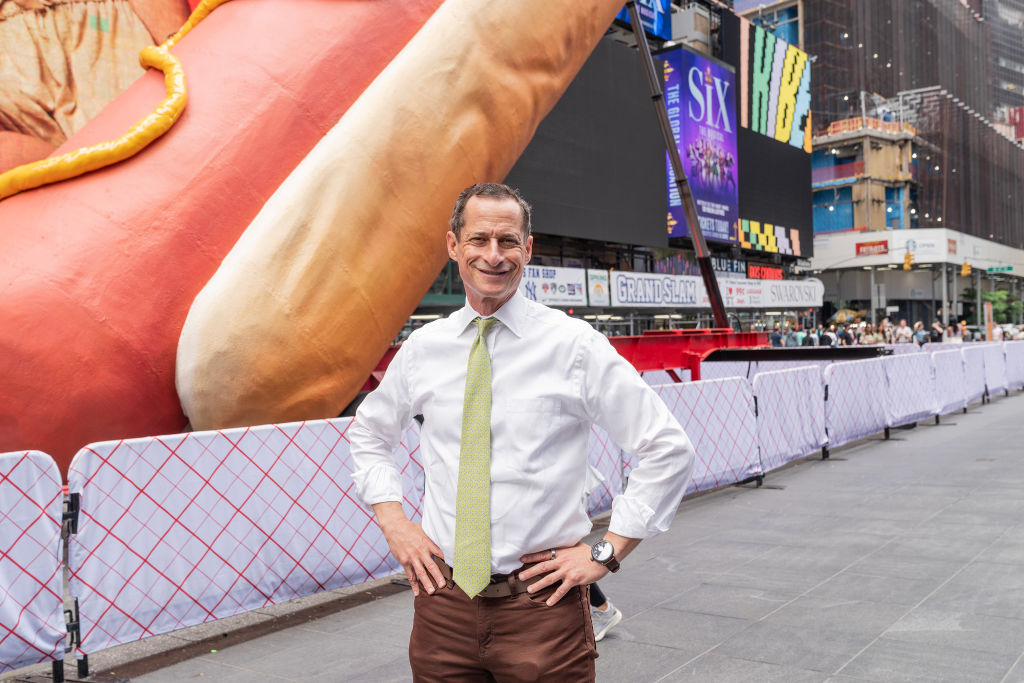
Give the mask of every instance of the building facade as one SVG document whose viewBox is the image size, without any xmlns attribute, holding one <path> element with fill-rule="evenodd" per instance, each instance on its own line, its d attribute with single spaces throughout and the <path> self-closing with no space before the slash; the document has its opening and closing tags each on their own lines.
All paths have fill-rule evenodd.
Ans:
<svg viewBox="0 0 1024 683">
<path fill-rule="evenodd" d="M 1022 266 L 1015 260 L 1024 246 L 1024 152 L 1015 129 L 1017 92 L 1024 89 L 1024 67 L 1016 69 L 1024 43 L 1019 0 L 789 0 L 738 9 L 751 18 L 776 16 L 786 7 L 796 8 L 804 48 L 815 62 L 812 178 L 816 253 L 814 264 L 826 286 L 827 308 L 852 307 L 880 315 L 879 296 L 871 297 L 871 281 L 888 286 L 896 313 L 925 321 L 963 314 L 964 289 L 976 293 L 1000 287 L 1020 297 Z M 988 246 L 976 249 L 914 250 L 923 240 L 893 238 L 904 230 L 943 231 L 954 245 L 969 239 Z M 914 259 L 909 271 L 887 262 L 903 260 L 909 251 Z M 972 269 L 971 279 L 957 279 L 966 262 Z M 875 263 L 878 249 L 882 249 L 886 263 Z M 921 284 L 930 277 L 936 287 Z"/>
</svg>

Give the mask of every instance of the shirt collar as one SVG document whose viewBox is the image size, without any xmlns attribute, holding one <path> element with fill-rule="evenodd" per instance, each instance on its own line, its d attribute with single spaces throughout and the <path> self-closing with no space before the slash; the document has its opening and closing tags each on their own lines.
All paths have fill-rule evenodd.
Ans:
<svg viewBox="0 0 1024 683">
<path fill-rule="evenodd" d="M 493 314 L 494 317 L 518 337 L 522 336 L 527 303 L 518 290 L 506 303 Z M 467 299 L 463 308 L 453 313 L 451 317 L 456 324 L 458 334 L 462 334 L 479 314 L 473 308 Z"/>
</svg>

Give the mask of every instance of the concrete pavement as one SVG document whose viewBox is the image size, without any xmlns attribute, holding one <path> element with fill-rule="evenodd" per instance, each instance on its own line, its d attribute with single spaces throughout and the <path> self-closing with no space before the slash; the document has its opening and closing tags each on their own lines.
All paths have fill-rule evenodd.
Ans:
<svg viewBox="0 0 1024 683">
<path fill-rule="evenodd" d="M 732 487 L 684 501 L 670 532 L 644 542 L 602 586 L 625 618 L 598 646 L 597 672 L 599 681 L 963 681 L 1024 681 L 1024 394 L 1016 393 L 910 430 L 894 430 L 888 442 L 877 436 L 834 451 L 830 460 L 808 459 L 766 476 L 764 487 Z M 403 591 L 161 668 L 130 679 L 147 683 L 196 680 L 238 681 L 410 681 L 406 650 L 412 614 L 411 593 Z"/>
</svg>

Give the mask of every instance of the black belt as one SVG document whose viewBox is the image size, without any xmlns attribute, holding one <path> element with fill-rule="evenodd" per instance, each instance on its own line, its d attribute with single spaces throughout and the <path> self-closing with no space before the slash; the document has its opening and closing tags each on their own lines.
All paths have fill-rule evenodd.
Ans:
<svg viewBox="0 0 1024 683">
<path fill-rule="evenodd" d="M 546 575 L 542 574 L 525 580 L 520 580 L 517 576 L 519 572 L 533 565 L 525 565 L 519 570 L 509 574 L 500 574 L 492 575 L 491 582 L 480 591 L 479 596 L 487 598 L 497 598 L 513 596 L 526 592 L 528 587 Z M 446 582 L 453 583 L 452 569 L 442 559 L 435 556 L 434 560 L 440 569 Z"/>
</svg>

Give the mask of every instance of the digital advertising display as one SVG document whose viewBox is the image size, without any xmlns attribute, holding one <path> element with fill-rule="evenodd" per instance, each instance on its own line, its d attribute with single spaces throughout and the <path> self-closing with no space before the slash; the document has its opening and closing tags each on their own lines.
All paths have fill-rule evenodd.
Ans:
<svg viewBox="0 0 1024 683">
<path fill-rule="evenodd" d="M 649 34 L 666 41 L 671 39 L 671 17 L 669 0 L 637 0 L 636 4 L 640 15 L 643 28 Z M 624 7 L 615 18 L 629 26 L 631 23 L 628 10 Z"/>
<path fill-rule="evenodd" d="M 739 26 L 740 92 L 740 126 L 811 153 L 811 100 L 810 83 L 811 73 L 809 54 L 785 42 L 763 28 L 741 18 Z"/>
<path fill-rule="evenodd" d="M 735 80 L 733 70 L 690 51 L 681 48 L 661 55 L 664 62 L 665 102 L 670 123 L 682 164 L 694 198 L 703 235 L 708 240 L 736 242 L 739 220 Z M 668 186 L 668 237 L 687 237 L 691 235 L 670 163 L 666 154 Z"/>
</svg>

